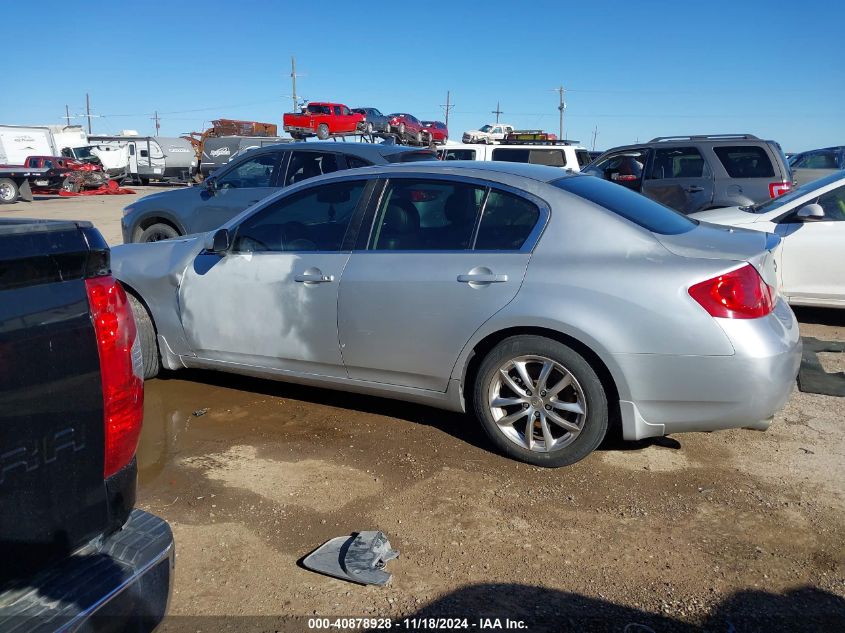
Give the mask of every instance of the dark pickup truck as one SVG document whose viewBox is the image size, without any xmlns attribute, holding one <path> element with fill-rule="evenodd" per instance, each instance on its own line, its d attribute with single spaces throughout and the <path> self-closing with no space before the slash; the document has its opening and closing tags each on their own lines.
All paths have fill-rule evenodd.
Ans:
<svg viewBox="0 0 845 633">
<path fill-rule="evenodd" d="M 0 220 L 0 632 L 58 631 L 150 631 L 162 620 L 170 597 L 175 557 L 172 532 L 165 520 L 134 508 L 136 492 L 136 449 L 143 416 L 143 386 L 139 337 L 125 291 L 111 276 L 109 250 L 101 235 L 89 222 Z"/>
<path fill-rule="evenodd" d="M 48 168 L 33 168 L 25 166 L 16 166 L 0 165 L 0 204 L 11 204 L 20 200 L 32 202 L 32 187 L 53 190 L 60 189 L 71 171 L 68 169 L 55 166 Z"/>
</svg>

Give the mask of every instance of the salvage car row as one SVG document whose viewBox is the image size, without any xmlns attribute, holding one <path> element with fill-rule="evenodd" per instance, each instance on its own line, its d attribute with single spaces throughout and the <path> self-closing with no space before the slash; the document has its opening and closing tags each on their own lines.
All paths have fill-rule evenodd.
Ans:
<svg viewBox="0 0 845 633">
<path fill-rule="evenodd" d="M 377 108 L 371 107 L 350 108 L 342 103 L 312 101 L 302 106 L 300 112 L 285 113 L 283 117 L 284 129 L 295 140 L 303 140 L 314 135 L 320 140 L 351 135 L 382 136 L 392 137 L 400 142 L 418 145 L 442 144 L 448 140 L 448 130 L 445 123 L 437 121 L 422 121 L 413 115 L 399 112 L 387 115 L 381 113 Z"/>
</svg>

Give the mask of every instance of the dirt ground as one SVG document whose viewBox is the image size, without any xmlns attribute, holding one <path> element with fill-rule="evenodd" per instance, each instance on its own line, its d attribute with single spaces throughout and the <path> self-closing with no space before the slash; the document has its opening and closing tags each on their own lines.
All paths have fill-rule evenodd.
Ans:
<svg viewBox="0 0 845 633">
<path fill-rule="evenodd" d="M 842 399 L 796 391 L 767 432 L 743 431 L 683 435 L 635 444 L 610 440 L 586 460 L 563 470 L 543 470 L 514 462 L 493 453 L 480 428 L 468 417 L 399 402 L 207 372 L 171 373 L 147 383 L 144 428 L 139 449 L 139 506 L 170 521 L 177 543 L 176 581 L 165 630 L 309 630 L 308 617 L 394 617 L 393 628 L 446 629 L 401 622 L 401 617 L 467 617 L 469 628 L 483 628 L 482 616 L 523 622 L 526 630 L 711 631 L 845 630 L 845 410 Z M 298 561 L 329 538 L 367 529 L 383 530 L 401 556 L 387 565 L 394 578 L 386 588 L 357 586 L 309 572 Z M 42 200 L 26 207 L 26 216 L 92 219 L 111 243 L 119 243 L 120 210 L 133 196 L 107 198 Z M 845 342 L 845 312 L 828 310 L 800 310 L 803 335 Z M 820 354 L 827 371 L 843 371 L 842 354 Z M 0 215 L 19 213 L 13 204 Z"/>
</svg>

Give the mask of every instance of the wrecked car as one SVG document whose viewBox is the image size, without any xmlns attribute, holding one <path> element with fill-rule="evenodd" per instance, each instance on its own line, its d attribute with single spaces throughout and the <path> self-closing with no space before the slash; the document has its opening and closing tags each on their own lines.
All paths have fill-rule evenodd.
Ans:
<svg viewBox="0 0 845 633">
<path fill-rule="evenodd" d="M 679 432 L 744 427 L 764 430 L 791 393 L 802 354 L 796 318 L 778 294 L 772 253 L 780 239 L 771 234 L 702 224 L 611 182 L 544 166 L 502 162 L 425 161 L 329 174 L 296 184 L 258 203 L 212 232 L 188 238 L 113 248 L 111 267 L 130 295 L 141 333 L 144 376 L 155 376 L 161 369 L 204 368 L 390 397 L 456 411 L 472 411 L 495 446 L 510 457 L 539 466 L 558 467 L 583 459 L 601 443 L 611 425 L 619 424 L 623 438 L 633 440 Z"/>
</svg>

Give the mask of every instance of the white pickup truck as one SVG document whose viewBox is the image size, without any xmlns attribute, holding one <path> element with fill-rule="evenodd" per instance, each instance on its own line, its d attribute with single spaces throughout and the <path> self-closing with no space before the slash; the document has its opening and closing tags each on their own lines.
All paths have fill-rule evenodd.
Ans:
<svg viewBox="0 0 845 633">
<path fill-rule="evenodd" d="M 464 131 L 462 139 L 463 143 L 483 143 L 487 144 L 500 143 L 506 136 L 514 131 L 514 127 L 510 125 L 497 123 L 495 124 L 487 124 L 476 130 Z"/>
</svg>

